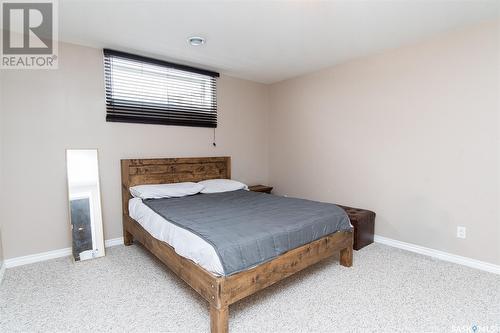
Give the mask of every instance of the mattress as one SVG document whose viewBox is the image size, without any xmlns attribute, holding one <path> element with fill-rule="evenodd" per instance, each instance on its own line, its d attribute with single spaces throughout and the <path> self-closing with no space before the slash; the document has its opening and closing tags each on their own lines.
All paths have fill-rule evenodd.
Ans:
<svg viewBox="0 0 500 333">
<path fill-rule="evenodd" d="M 202 239 L 211 244 L 219 258 L 226 276 L 246 270 L 271 260 L 286 252 L 321 238 L 339 231 L 350 231 L 352 227 L 345 211 L 341 208 L 333 204 L 296 198 L 291 198 L 240 190 L 226 192 L 194 195 L 178 198 L 153 199 L 144 201 L 145 205 L 172 224 L 176 225 L 197 235 Z"/>
<path fill-rule="evenodd" d="M 149 233 L 155 238 L 168 244 L 174 249 L 176 253 L 198 264 L 206 270 L 219 276 L 224 275 L 224 271 L 220 260 L 213 246 L 197 235 L 170 222 L 156 213 L 142 202 L 141 198 L 133 198 L 129 200 L 129 216 L 136 221 Z"/>
</svg>

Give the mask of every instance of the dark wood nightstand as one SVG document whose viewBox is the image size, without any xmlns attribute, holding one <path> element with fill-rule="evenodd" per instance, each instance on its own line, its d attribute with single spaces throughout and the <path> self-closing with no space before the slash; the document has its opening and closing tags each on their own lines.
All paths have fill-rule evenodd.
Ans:
<svg viewBox="0 0 500 333">
<path fill-rule="evenodd" d="M 273 188 L 274 187 L 263 185 L 252 185 L 254 186 L 249 186 L 249 190 L 255 192 L 259 192 L 266 193 L 270 194 Z"/>
</svg>

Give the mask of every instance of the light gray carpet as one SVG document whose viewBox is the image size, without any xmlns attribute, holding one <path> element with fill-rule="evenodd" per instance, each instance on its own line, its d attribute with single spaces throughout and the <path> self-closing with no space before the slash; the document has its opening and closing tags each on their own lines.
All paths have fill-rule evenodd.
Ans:
<svg viewBox="0 0 500 333">
<path fill-rule="evenodd" d="M 473 324 L 478 326 L 477 332 L 500 332 L 500 276 L 433 259 L 377 244 L 355 253 L 353 268 L 340 267 L 337 258 L 325 261 L 230 307 L 230 332 L 473 332 Z M 0 290 L 0 332 L 207 332 L 209 328 L 208 304 L 139 245 L 128 247 L 120 246 L 108 249 L 107 257 L 75 264 L 66 258 L 9 269 Z"/>
</svg>

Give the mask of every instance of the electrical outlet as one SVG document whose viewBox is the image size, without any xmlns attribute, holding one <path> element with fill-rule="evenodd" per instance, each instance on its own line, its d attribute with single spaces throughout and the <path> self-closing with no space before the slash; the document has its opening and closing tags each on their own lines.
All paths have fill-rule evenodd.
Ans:
<svg viewBox="0 0 500 333">
<path fill-rule="evenodd" d="M 456 237 L 458 238 L 465 239 L 466 237 L 466 227 L 462 226 L 457 226 L 457 233 Z"/>
</svg>

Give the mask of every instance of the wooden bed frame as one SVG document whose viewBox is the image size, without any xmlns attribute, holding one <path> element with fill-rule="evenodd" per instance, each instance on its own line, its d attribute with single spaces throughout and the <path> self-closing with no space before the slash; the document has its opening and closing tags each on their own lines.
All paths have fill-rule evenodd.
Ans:
<svg viewBox="0 0 500 333">
<path fill-rule="evenodd" d="M 228 307 L 235 302 L 275 283 L 340 251 L 340 264 L 347 267 L 352 266 L 352 253 L 353 237 L 352 232 L 337 232 L 287 252 L 270 261 L 245 271 L 227 276 L 216 276 L 195 263 L 177 254 L 171 246 L 164 242 L 154 238 L 138 223 L 129 216 L 128 203 L 131 196 L 129 190 L 131 186 L 143 184 L 151 184 L 170 183 L 191 181 L 195 182 L 207 179 L 231 178 L 230 157 L 204 157 L 200 158 L 174 158 L 121 160 L 122 195 L 123 203 L 123 232 L 125 245 L 131 245 L 134 239 L 139 242 L 210 303 L 210 327 L 212 333 L 223 333 L 228 332 Z"/>
</svg>

